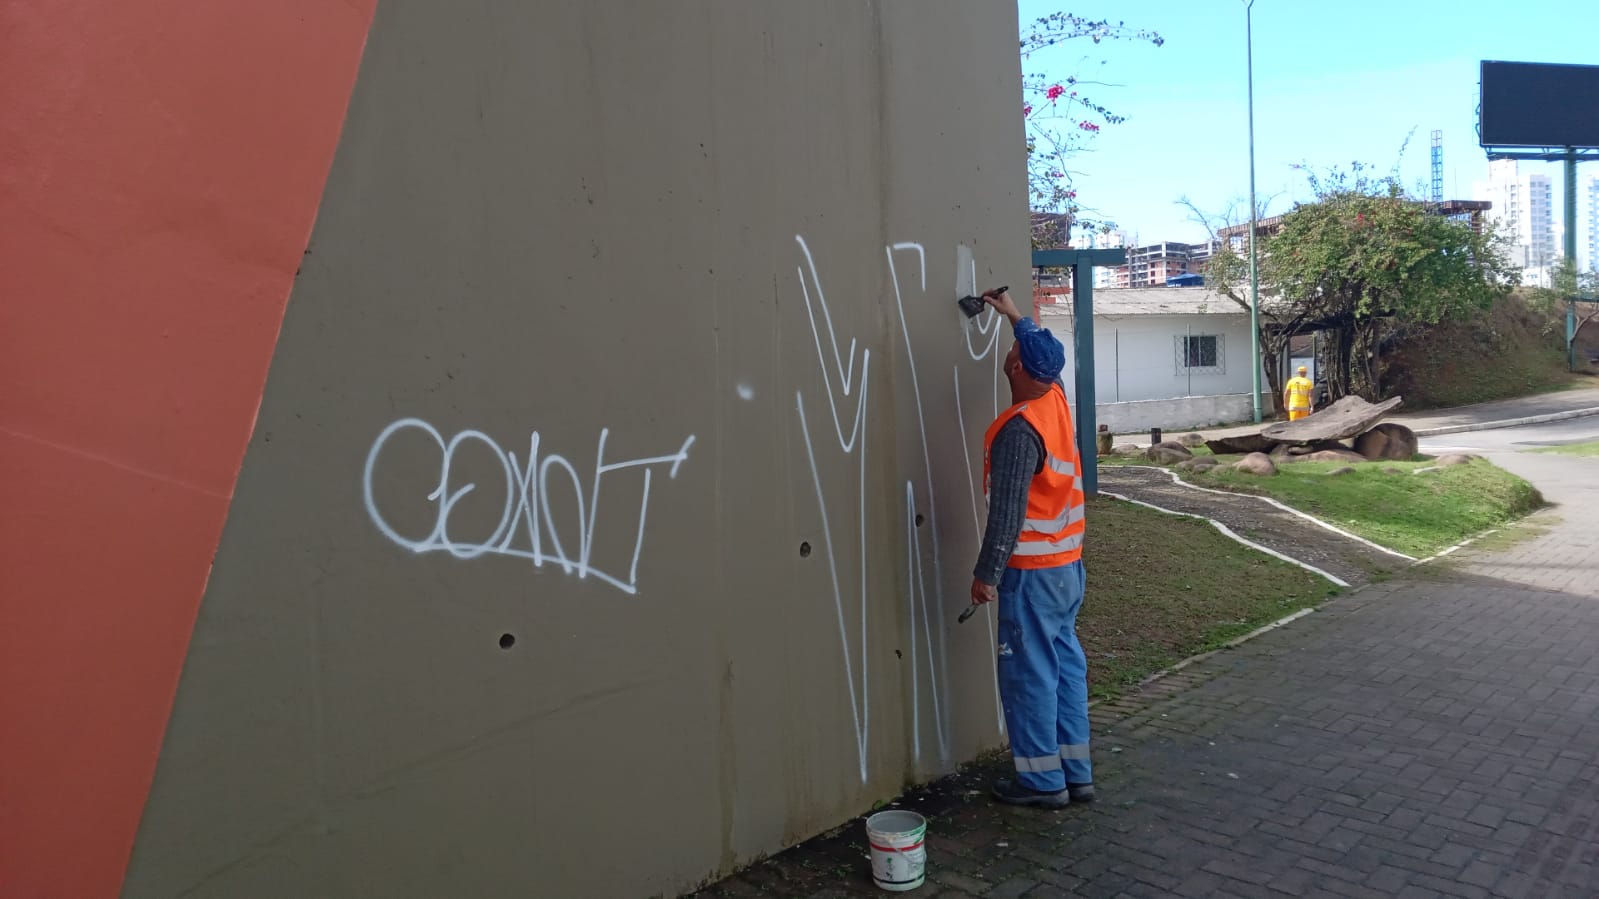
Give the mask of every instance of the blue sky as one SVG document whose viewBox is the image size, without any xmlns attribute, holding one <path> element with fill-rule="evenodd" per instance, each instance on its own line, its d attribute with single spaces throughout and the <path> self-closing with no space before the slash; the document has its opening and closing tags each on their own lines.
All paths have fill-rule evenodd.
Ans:
<svg viewBox="0 0 1599 899">
<path fill-rule="evenodd" d="M 1304 161 L 1319 170 L 1360 159 L 1386 171 L 1397 162 L 1407 187 L 1429 178 L 1431 130 L 1443 131 L 1445 195 L 1469 200 L 1473 181 L 1485 178 L 1487 163 L 1476 137 L 1478 64 L 1482 59 L 1599 64 L 1599 4 L 1573 0 L 1524 0 L 1490 3 L 1473 0 L 1348 0 L 1314 3 L 1297 0 L 1255 0 L 1253 9 L 1257 188 L 1262 198 L 1276 194 L 1271 213 L 1310 198 L 1304 177 L 1289 166 Z M 1093 98 L 1129 120 L 1106 128 L 1074 162 L 1079 199 L 1144 242 L 1201 239 L 1205 234 L 1174 201 L 1186 193 L 1208 212 L 1246 195 L 1248 184 L 1243 0 L 1158 0 L 1136 4 L 1105 1 L 1077 4 L 1020 0 L 1021 23 L 1058 10 L 1160 31 L 1166 44 L 1072 41 L 1024 60 L 1024 72 L 1099 78 L 1118 86 L 1093 88 Z M 1547 170 L 1561 191 L 1560 165 L 1522 163 L 1523 169 Z M 1398 150 L 1413 127 L 1416 131 L 1401 161 Z M 1581 175 L 1599 174 L 1599 163 L 1588 163 Z"/>
</svg>

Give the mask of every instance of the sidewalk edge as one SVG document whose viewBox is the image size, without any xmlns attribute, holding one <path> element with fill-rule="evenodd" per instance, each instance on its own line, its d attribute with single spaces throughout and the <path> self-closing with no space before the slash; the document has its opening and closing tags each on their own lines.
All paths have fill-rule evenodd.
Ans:
<svg viewBox="0 0 1599 899">
<path fill-rule="evenodd" d="M 1518 418 L 1412 430 L 1417 437 L 1430 437 L 1458 433 L 1519 427 L 1554 422 L 1599 415 L 1599 406 Z"/>
</svg>

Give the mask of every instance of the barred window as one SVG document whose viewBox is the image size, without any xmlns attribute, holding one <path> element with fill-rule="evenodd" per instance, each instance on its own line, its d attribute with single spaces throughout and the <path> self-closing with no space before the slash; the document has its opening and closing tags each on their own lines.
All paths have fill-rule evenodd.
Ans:
<svg viewBox="0 0 1599 899">
<path fill-rule="evenodd" d="M 1223 335 L 1176 335 L 1176 352 L 1177 370 L 1179 374 L 1221 374 L 1225 372 Z"/>
</svg>

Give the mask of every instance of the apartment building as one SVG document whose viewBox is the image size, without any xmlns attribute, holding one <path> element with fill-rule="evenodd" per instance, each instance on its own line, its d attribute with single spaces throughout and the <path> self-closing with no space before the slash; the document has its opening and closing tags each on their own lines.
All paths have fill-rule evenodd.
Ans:
<svg viewBox="0 0 1599 899">
<path fill-rule="evenodd" d="M 1474 198 L 1492 203 L 1491 220 L 1511 242 L 1510 263 L 1521 271 L 1523 283 L 1533 286 L 1551 286 L 1554 270 L 1560 259 L 1555 220 L 1551 179 L 1545 174 L 1521 173 L 1516 160 L 1497 160 L 1490 162 L 1488 180 L 1474 184 Z"/>
</svg>

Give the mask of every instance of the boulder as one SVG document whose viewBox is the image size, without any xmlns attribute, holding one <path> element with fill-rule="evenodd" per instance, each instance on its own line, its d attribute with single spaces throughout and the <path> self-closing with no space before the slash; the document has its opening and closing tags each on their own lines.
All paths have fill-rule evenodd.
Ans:
<svg viewBox="0 0 1599 899">
<path fill-rule="evenodd" d="M 1299 462 L 1330 462 L 1361 463 L 1367 461 L 1361 454 L 1346 448 L 1339 448 L 1335 449 L 1322 449 L 1306 454 L 1296 455 L 1288 457 L 1290 461 Z"/>
<path fill-rule="evenodd" d="M 1214 457 L 1205 456 L 1191 458 L 1178 463 L 1174 467 L 1179 470 L 1186 471 L 1207 471 L 1214 468 L 1219 464 Z"/>
<path fill-rule="evenodd" d="M 1269 456 L 1276 460 L 1283 460 L 1289 458 L 1295 446 L 1288 444 L 1276 444 L 1269 450 Z"/>
<path fill-rule="evenodd" d="M 1435 460 L 1433 467 L 1440 468 L 1449 467 L 1459 465 L 1467 464 L 1481 457 L 1469 454 L 1462 454 L 1456 453 L 1441 456 Z"/>
<path fill-rule="evenodd" d="M 1277 471 L 1276 466 L 1268 455 L 1259 452 L 1249 454 L 1232 466 L 1234 470 L 1250 474 L 1265 476 L 1275 475 Z"/>
<path fill-rule="evenodd" d="M 1193 458 L 1192 454 L 1187 448 L 1177 441 L 1166 441 L 1150 447 L 1145 453 L 1145 457 L 1160 464 L 1173 464 Z"/>
<path fill-rule="evenodd" d="M 1268 452 L 1277 445 L 1277 441 L 1264 437 L 1258 433 L 1209 440 L 1204 443 L 1213 454 L 1220 455 L 1246 454 L 1256 452 Z"/>
<path fill-rule="evenodd" d="M 1416 455 L 1419 448 L 1418 439 L 1412 430 L 1401 424 L 1390 422 L 1384 422 L 1376 425 L 1356 438 L 1353 448 L 1366 459 L 1372 461 L 1408 461 Z"/>
<path fill-rule="evenodd" d="M 1168 446 L 1163 443 L 1157 443 L 1143 452 L 1143 458 L 1164 465 L 1172 465 L 1193 459 L 1194 455 L 1184 445 Z"/>
<path fill-rule="evenodd" d="M 1133 456 L 1142 454 L 1144 452 L 1142 448 L 1134 444 L 1119 444 L 1112 447 L 1112 454 L 1120 456 Z"/>
<path fill-rule="evenodd" d="M 1262 430 L 1261 436 L 1280 442 L 1299 444 L 1309 444 L 1321 441 L 1337 441 L 1357 436 L 1369 430 L 1385 416 L 1402 404 L 1402 397 L 1395 397 L 1375 405 L 1357 396 L 1347 396 L 1301 420 L 1275 423 Z"/>
<path fill-rule="evenodd" d="M 1350 449 L 1345 444 L 1335 441 L 1319 441 L 1310 444 L 1296 445 L 1282 444 L 1287 447 L 1286 453 L 1291 456 L 1303 456 L 1322 451 L 1342 451 Z"/>
<path fill-rule="evenodd" d="M 1204 437 L 1197 433 L 1188 433 L 1177 439 L 1185 446 L 1191 449 L 1204 445 L 1206 441 Z"/>
<path fill-rule="evenodd" d="M 1355 473 L 1356 469 L 1351 466 L 1344 466 L 1327 471 L 1325 476 L 1332 477 L 1337 477 Z"/>
</svg>

